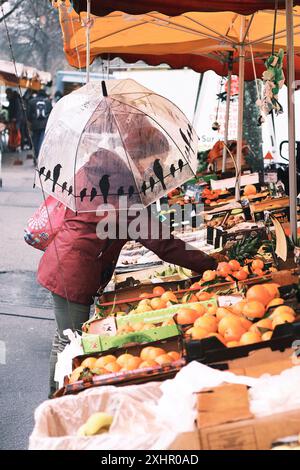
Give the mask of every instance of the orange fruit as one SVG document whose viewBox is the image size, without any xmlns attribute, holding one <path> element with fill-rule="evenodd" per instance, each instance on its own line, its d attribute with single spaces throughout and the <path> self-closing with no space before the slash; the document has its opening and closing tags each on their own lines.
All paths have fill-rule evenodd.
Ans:
<svg viewBox="0 0 300 470">
<path fill-rule="evenodd" d="M 213 304 L 212 305 L 208 305 L 207 308 L 206 313 L 210 314 L 211 315 L 216 315 L 217 309 L 218 309 L 217 305 Z"/>
<path fill-rule="evenodd" d="M 261 269 L 255 269 L 254 271 L 253 269 L 253 274 L 255 274 L 257 276 L 262 276 L 264 275 L 264 271 Z"/>
<path fill-rule="evenodd" d="M 178 304 L 178 300 L 174 292 L 170 291 L 165 291 L 161 296 L 161 300 L 165 302 L 170 302 Z"/>
<path fill-rule="evenodd" d="M 247 331 L 241 324 L 237 324 L 227 328 L 224 332 L 224 334 L 223 334 L 225 342 L 235 341 L 239 341 L 239 340 L 243 334 Z"/>
<path fill-rule="evenodd" d="M 151 298 L 150 304 L 154 311 L 155 310 L 159 310 L 165 308 L 166 308 L 166 303 L 162 298 L 156 297 L 152 299 Z"/>
<path fill-rule="evenodd" d="M 292 323 L 296 320 L 295 319 L 294 315 L 287 313 L 278 313 L 274 318 L 272 322 L 273 328 L 274 330 L 276 326 L 279 325 L 286 323 Z"/>
<path fill-rule="evenodd" d="M 273 334 L 273 331 L 270 331 L 263 333 L 261 337 L 262 341 L 267 341 L 271 339 Z"/>
<path fill-rule="evenodd" d="M 172 352 L 168 352 L 168 355 L 175 361 L 179 360 L 181 357 L 181 355 L 176 351 L 170 351 Z"/>
<path fill-rule="evenodd" d="M 246 185 L 244 189 L 244 194 L 245 196 L 254 195 L 257 193 L 256 187 L 254 185 L 250 184 L 248 185 Z"/>
<path fill-rule="evenodd" d="M 73 370 L 73 371 L 69 379 L 69 383 L 71 383 L 71 384 L 78 381 L 79 379 L 79 377 L 84 368 L 85 367 L 80 366 Z"/>
<path fill-rule="evenodd" d="M 195 327 L 195 326 L 187 330 L 186 334 L 191 335 L 192 339 L 195 340 L 199 340 L 207 337 L 208 333 L 207 329 L 206 329 L 199 327 Z"/>
<path fill-rule="evenodd" d="M 94 364 L 94 368 L 105 368 L 107 364 L 112 363 L 110 362 L 114 362 L 118 359 L 115 356 L 111 355 L 105 355 L 107 356 L 103 356 L 97 359 L 96 363 Z"/>
<path fill-rule="evenodd" d="M 108 372 L 106 368 L 95 368 L 97 369 L 93 369 L 93 374 L 98 375 L 96 376 L 107 374 Z"/>
<path fill-rule="evenodd" d="M 157 347 L 153 347 L 148 354 L 148 356 L 147 360 L 151 359 L 152 360 L 156 360 L 156 358 L 167 353 L 166 352 L 164 349 Z"/>
<path fill-rule="evenodd" d="M 116 361 L 118 365 L 119 365 L 123 368 L 128 361 L 130 359 L 134 357 L 133 355 L 126 353 L 125 353 L 121 355 L 117 358 L 117 361 Z"/>
<path fill-rule="evenodd" d="M 296 314 L 296 312 L 290 307 L 286 305 L 283 305 L 276 307 L 271 316 L 271 318 L 273 318 L 277 316 L 279 314 L 287 314 L 285 313 L 295 316 Z"/>
<path fill-rule="evenodd" d="M 229 315 L 232 315 L 232 312 L 228 309 L 224 307 L 218 307 L 216 311 L 216 317 L 219 321 L 220 320 L 225 317 Z"/>
<path fill-rule="evenodd" d="M 275 298 L 269 302 L 267 306 L 267 310 L 268 309 L 272 307 L 276 307 L 284 304 L 284 299 L 279 298 Z"/>
<path fill-rule="evenodd" d="M 177 315 L 177 323 L 181 325 L 185 325 L 194 323 L 198 316 L 198 314 L 195 310 L 183 307 L 182 307 L 178 310 Z"/>
<path fill-rule="evenodd" d="M 280 298 L 280 293 L 278 289 L 280 287 L 279 284 L 273 283 L 266 283 L 262 285 L 268 290 L 273 299 L 276 298 Z"/>
<path fill-rule="evenodd" d="M 216 271 L 211 270 L 207 270 L 203 273 L 202 278 L 202 280 L 205 282 L 209 282 L 215 280 L 216 276 Z"/>
<path fill-rule="evenodd" d="M 121 370 L 121 366 L 115 361 L 111 362 L 107 364 L 106 363 L 105 370 L 112 373 L 117 372 L 119 372 Z"/>
<path fill-rule="evenodd" d="M 206 312 L 206 309 L 203 304 L 198 303 L 194 305 L 193 306 L 193 310 L 197 312 L 198 316 L 199 317 L 203 316 Z"/>
<path fill-rule="evenodd" d="M 148 299 L 150 294 L 148 293 L 143 293 L 139 295 L 139 298 L 142 299 Z"/>
<path fill-rule="evenodd" d="M 157 296 L 161 296 L 165 293 L 165 289 L 161 286 L 157 286 L 153 288 L 152 293 Z"/>
<path fill-rule="evenodd" d="M 247 273 L 249 275 L 250 274 L 248 265 L 244 266 L 241 268 L 241 269 Z"/>
<path fill-rule="evenodd" d="M 207 333 L 212 333 L 217 332 L 218 327 L 218 323 L 216 317 L 211 315 L 205 314 L 205 315 L 195 320 L 194 327 L 199 327 L 204 329 L 207 330 Z"/>
<path fill-rule="evenodd" d="M 261 318 L 264 316 L 265 312 L 265 307 L 263 303 L 255 300 L 252 300 L 247 302 L 243 309 L 243 315 L 244 315 L 249 318 Z"/>
<path fill-rule="evenodd" d="M 151 350 L 156 349 L 152 346 L 147 346 L 142 349 L 140 353 L 140 358 L 141 356 L 142 361 L 148 361 L 150 359 L 149 355 L 150 351 L 153 351 Z"/>
<path fill-rule="evenodd" d="M 153 360 L 149 359 L 146 361 L 141 362 L 138 368 L 156 367 L 159 365 Z"/>
<path fill-rule="evenodd" d="M 253 324 L 252 325 L 249 329 L 250 332 L 254 332 L 260 334 L 262 334 L 262 332 L 258 329 L 261 328 L 272 330 L 273 328 L 272 324 L 272 320 L 270 318 L 266 318 L 266 319 L 259 320 L 259 321 Z"/>
<path fill-rule="evenodd" d="M 254 259 L 251 264 L 251 266 L 252 270 L 261 269 L 261 270 L 264 269 L 264 262 L 260 259 Z"/>
<path fill-rule="evenodd" d="M 182 304 L 198 302 L 198 299 L 196 295 L 192 293 L 187 293 L 182 297 L 181 302 Z"/>
<path fill-rule="evenodd" d="M 139 357 L 137 357 L 133 356 L 125 362 L 124 366 L 123 366 L 127 371 L 132 370 L 138 369 L 141 363 L 142 363 L 142 359 Z"/>
<path fill-rule="evenodd" d="M 201 289 L 201 287 L 200 283 L 196 282 L 197 283 L 193 283 L 190 288 L 191 289 Z"/>
<path fill-rule="evenodd" d="M 89 357 L 85 359 L 84 359 L 81 365 L 83 368 L 87 368 L 91 369 L 95 367 L 95 363 L 97 362 L 97 358 L 93 357 Z"/>
<path fill-rule="evenodd" d="M 232 271 L 238 271 L 242 268 L 241 267 L 240 263 L 236 260 L 230 260 L 228 263 L 229 266 Z"/>
<path fill-rule="evenodd" d="M 257 333 L 249 332 L 247 332 L 243 334 L 240 339 L 240 345 L 247 345 L 256 343 L 261 341 L 261 335 Z"/>
<path fill-rule="evenodd" d="M 221 319 L 218 325 L 218 332 L 222 335 L 224 336 L 226 330 L 230 329 L 231 328 L 239 328 L 242 330 L 244 330 L 240 321 L 239 317 L 236 316 L 232 314 L 229 314 Z"/>
<path fill-rule="evenodd" d="M 226 346 L 230 348 L 231 347 L 235 347 L 240 346 L 240 345 L 239 341 L 230 341 L 226 343 Z"/>
<path fill-rule="evenodd" d="M 230 309 L 234 314 L 239 316 L 242 315 L 244 306 L 246 305 L 247 301 L 245 300 L 241 300 L 230 307 Z"/>
<path fill-rule="evenodd" d="M 144 306 L 149 307 L 150 311 L 152 308 L 150 305 L 150 299 L 141 299 L 143 300 L 139 301 L 138 306 L 141 307 L 141 306 L 143 307 Z"/>
<path fill-rule="evenodd" d="M 241 324 L 246 331 L 248 331 L 253 324 L 252 321 L 249 320 L 242 316 L 240 316 L 239 319 L 241 323 Z"/>
<path fill-rule="evenodd" d="M 224 337 L 218 333 L 217 333 L 213 332 L 215 333 L 210 333 L 207 335 L 207 339 L 209 337 L 217 337 L 215 338 L 219 339 L 219 341 L 225 345 L 226 343 Z"/>
<path fill-rule="evenodd" d="M 238 270 L 240 271 L 235 271 L 233 274 L 234 278 L 238 280 L 238 281 L 242 281 L 247 279 L 248 277 L 248 275 L 246 271 L 242 269 Z"/>
<path fill-rule="evenodd" d="M 212 298 L 213 294 L 209 293 L 205 291 L 201 291 L 203 292 L 198 292 L 196 295 L 197 299 L 200 301 L 204 301 L 208 300 Z"/>
<path fill-rule="evenodd" d="M 166 353 L 166 354 L 161 355 L 156 358 L 155 361 L 160 365 L 170 364 L 175 361 L 174 360 L 170 355 Z"/>
<path fill-rule="evenodd" d="M 265 307 L 272 299 L 272 297 L 267 289 L 262 285 L 257 284 L 250 287 L 247 292 L 246 295 L 247 300 L 251 301 L 253 300 L 261 302 Z"/>
<path fill-rule="evenodd" d="M 217 270 L 217 274 L 218 276 L 226 278 L 231 272 L 231 269 L 228 263 L 226 262 L 220 262 L 218 265 Z"/>
</svg>

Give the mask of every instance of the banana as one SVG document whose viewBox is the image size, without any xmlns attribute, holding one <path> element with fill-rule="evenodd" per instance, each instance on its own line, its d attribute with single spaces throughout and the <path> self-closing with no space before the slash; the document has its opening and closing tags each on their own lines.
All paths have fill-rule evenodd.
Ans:
<svg viewBox="0 0 300 470">
<path fill-rule="evenodd" d="M 88 419 L 85 424 L 84 424 L 78 429 L 77 434 L 79 436 L 90 436 L 104 432 L 108 431 L 113 421 L 113 416 L 103 412 L 98 412 L 91 415 Z"/>
</svg>

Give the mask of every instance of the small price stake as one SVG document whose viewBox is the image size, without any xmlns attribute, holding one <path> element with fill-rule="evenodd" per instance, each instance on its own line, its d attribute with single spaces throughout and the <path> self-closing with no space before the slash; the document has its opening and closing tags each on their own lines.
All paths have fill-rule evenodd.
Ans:
<svg viewBox="0 0 300 470">
<path fill-rule="evenodd" d="M 278 177 L 277 172 L 267 172 L 265 173 L 264 174 L 264 182 L 268 184 L 273 183 L 277 183 L 278 179 Z"/>
<path fill-rule="evenodd" d="M 97 334 L 104 336 L 115 336 L 117 332 L 116 324 L 115 320 L 113 316 L 103 319 L 100 323 L 99 321 L 99 333 Z"/>
<path fill-rule="evenodd" d="M 219 296 L 218 301 L 219 308 L 220 307 L 229 307 L 241 301 L 242 299 L 242 297 L 237 295 L 222 295 L 224 296 Z"/>
</svg>

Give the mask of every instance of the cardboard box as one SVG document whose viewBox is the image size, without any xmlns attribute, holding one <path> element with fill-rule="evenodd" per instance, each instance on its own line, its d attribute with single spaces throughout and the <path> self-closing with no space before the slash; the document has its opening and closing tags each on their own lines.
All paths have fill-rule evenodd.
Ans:
<svg viewBox="0 0 300 470">
<path fill-rule="evenodd" d="M 205 428 L 199 430 L 200 446 L 201 450 L 270 450 L 273 442 L 283 437 L 299 433 L 300 429 L 300 409 L 284 413 L 274 414 L 271 416 L 260 418 L 254 418 Z"/>
<path fill-rule="evenodd" d="M 264 374 L 276 375 L 289 368 L 293 367 L 295 364 L 295 349 L 289 348 L 282 352 L 280 351 L 273 351 L 268 348 L 256 350 L 249 353 L 247 357 L 232 360 L 227 363 L 227 369 L 232 372 L 238 375 L 243 375 L 253 377 L 259 377 Z"/>
<path fill-rule="evenodd" d="M 170 446 L 168 450 L 270 450 L 273 443 L 287 436 L 299 434 L 300 426 L 300 410 L 295 410 L 290 412 L 274 414 L 270 416 L 262 418 L 252 418 L 223 424 L 204 428 L 197 431 L 183 433 L 179 434 Z"/>
<path fill-rule="evenodd" d="M 248 419 L 253 417 L 249 410 L 248 388 L 244 385 L 234 384 L 227 384 L 211 389 L 206 389 L 197 394 L 197 404 L 198 416 L 201 417 L 198 428 L 201 424 L 201 429 L 233 421 L 239 421 L 243 419 Z"/>
</svg>

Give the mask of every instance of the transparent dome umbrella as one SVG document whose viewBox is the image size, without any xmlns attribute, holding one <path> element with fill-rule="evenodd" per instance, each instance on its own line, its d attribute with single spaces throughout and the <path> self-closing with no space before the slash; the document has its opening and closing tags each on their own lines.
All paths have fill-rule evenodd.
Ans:
<svg viewBox="0 0 300 470">
<path fill-rule="evenodd" d="M 192 177 L 197 170 L 197 153 L 198 137 L 185 115 L 170 101 L 132 80 L 109 80 L 105 81 L 91 82 L 61 99 L 54 108 L 49 118 L 44 141 L 40 153 L 35 183 L 75 212 L 95 212 L 100 205 L 109 204 L 111 208 L 120 209 L 120 196 L 127 196 L 128 204 L 140 203 L 147 206 Z"/>
</svg>

